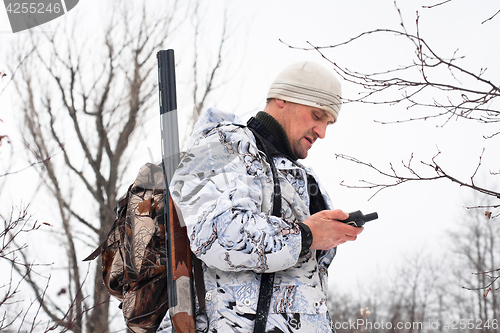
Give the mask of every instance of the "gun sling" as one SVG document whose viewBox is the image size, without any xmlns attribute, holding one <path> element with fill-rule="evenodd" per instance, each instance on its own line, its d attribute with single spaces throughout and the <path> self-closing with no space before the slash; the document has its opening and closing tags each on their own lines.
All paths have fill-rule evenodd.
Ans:
<svg viewBox="0 0 500 333">
<path fill-rule="evenodd" d="M 270 304 L 272 296 L 275 273 L 261 273 L 261 283 L 259 291 L 259 297 L 257 305 L 255 322 L 254 327 L 254 333 L 264 333 L 267 322 Z M 257 146 L 264 152 L 272 171 L 274 185 L 273 206 L 273 215 L 277 217 L 281 217 L 281 190 L 280 188 L 277 170 L 266 146 L 266 141 L 268 145 L 270 143 L 259 135 L 256 131 L 249 127 L 252 131 L 257 140 Z"/>
</svg>

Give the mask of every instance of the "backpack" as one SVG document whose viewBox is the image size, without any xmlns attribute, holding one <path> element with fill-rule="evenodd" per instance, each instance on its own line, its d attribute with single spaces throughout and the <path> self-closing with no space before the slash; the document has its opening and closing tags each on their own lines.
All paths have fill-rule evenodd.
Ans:
<svg viewBox="0 0 500 333">
<path fill-rule="evenodd" d="M 120 305 L 128 328 L 136 333 L 156 332 L 169 307 L 168 300 L 165 235 L 165 228 L 163 218 L 164 203 L 163 192 L 163 173 L 162 166 L 148 163 L 141 167 L 135 180 L 115 210 L 117 216 L 105 241 L 83 261 L 93 260 L 102 254 L 103 281 L 109 293 L 122 302 Z M 262 273 L 262 279 L 260 288 L 254 332 L 264 332 L 271 299 L 274 273 Z M 266 139 L 261 137 L 252 126 L 248 126 L 255 136 L 258 147 L 263 151 L 272 170 L 274 186 L 273 216 L 281 216 L 281 194 L 277 172 L 268 149 L 271 145 Z M 205 306 L 204 292 L 205 293 L 201 261 L 193 255 L 195 296 L 198 301 L 198 311 L 203 313 Z"/>
<path fill-rule="evenodd" d="M 117 217 L 105 241 L 90 255 L 85 260 L 92 260 L 102 253 L 103 282 L 110 294 L 121 301 L 120 307 L 123 313 L 126 324 L 135 333 L 153 332 L 157 330 L 168 309 L 167 280 L 165 238 L 165 230 L 163 219 L 164 200 L 163 195 L 163 174 L 161 165 L 156 165 L 148 163 L 141 168 L 135 180 L 115 210 Z"/>
</svg>

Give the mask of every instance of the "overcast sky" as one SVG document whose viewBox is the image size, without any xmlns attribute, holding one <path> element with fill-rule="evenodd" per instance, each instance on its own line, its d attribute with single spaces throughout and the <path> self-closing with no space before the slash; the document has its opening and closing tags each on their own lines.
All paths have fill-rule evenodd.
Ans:
<svg viewBox="0 0 500 333">
<path fill-rule="evenodd" d="M 482 137 L 485 128 L 479 124 L 453 121 L 441 129 L 439 121 L 413 122 L 402 125 L 381 125 L 376 120 L 388 121 L 406 118 L 408 114 L 403 106 L 380 106 L 349 104 L 343 106 L 338 122 L 328 130 L 326 139 L 317 143 L 304 163 L 313 167 L 328 190 L 336 207 L 349 212 L 360 209 L 365 213 L 379 212 L 379 220 L 369 223 L 356 242 L 341 246 L 330 271 L 332 285 L 347 286 L 346 280 L 361 279 L 378 270 L 383 271 L 403 255 L 428 248 L 437 252 L 448 229 L 459 219 L 472 192 L 446 182 L 407 184 L 383 191 L 368 201 L 374 191 L 350 189 L 340 186 L 341 180 L 353 185 L 359 180 L 378 179 L 376 175 L 350 163 L 335 158 L 335 153 L 349 155 L 385 168 L 391 163 L 397 164 L 415 154 L 415 162 L 429 161 L 439 148 L 442 152 L 439 162 L 466 180 L 473 174 L 483 147 L 487 147 L 480 173 L 485 177 L 492 171 L 499 171 L 498 138 L 486 142 Z M 227 67 L 222 75 L 229 83 L 215 92 L 210 101 L 211 105 L 247 118 L 263 108 L 267 90 L 274 77 L 287 65 L 297 61 L 310 60 L 332 67 L 317 52 L 291 49 L 278 40 L 299 47 L 308 47 L 308 41 L 316 45 L 328 45 L 342 42 L 364 31 L 381 28 L 400 29 L 400 18 L 392 0 L 294 1 L 219 1 L 211 0 L 206 12 L 208 23 L 204 46 L 208 51 L 219 37 L 223 8 L 227 8 L 232 31 L 230 49 L 226 51 Z M 500 47 L 498 41 L 500 30 L 500 16 L 481 24 L 498 10 L 498 1 L 492 0 L 455 0 L 431 9 L 421 7 L 440 2 L 428 0 L 424 1 L 397 1 L 408 32 L 415 33 L 416 11 L 420 16 L 421 36 L 447 57 L 456 51 L 466 58 L 460 63 L 474 71 L 488 66 L 487 76 L 495 81 L 500 75 Z M 340 65 L 355 70 L 375 71 L 388 65 L 399 66 L 408 63 L 409 51 L 391 39 L 376 38 L 328 54 Z M 102 1 L 80 0 L 79 4 L 62 19 L 75 20 L 86 29 L 97 29 L 103 20 Z M 4 9 L 0 9 L 0 71 L 5 70 L 4 63 L 8 42 L 27 35 L 22 33 L 12 36 Z M 0 118 L 10 123 L 0 125 L 1 133 L 7 132 L 15 140 L 19 139 L 10 121 L 13 117 L 10 106 L 11 85 L 0 98 Z M 11 187 L 8 199 L 15 202 L 36 189 L 23 189 L 23 194 Z M 156 161 L 160 156 L 159 135 L 148 140 Z M 186 49 L 186 39 L 178 38 L 166 47 L 177 50 Z M 355 97 L 359 88 L 343 83 L 344 97 Z M 26 173 L 8 183 L 12 186 L 29 177 Z M 179 110 L 190 107 L 180 94 Z M 150 160 L 146 155 L 136 161 L 137 167 Z M 152 116 L 147 123 L 153 129 L 158 119 Z M 23 166 L 22 156 L 16 159 L 16 166 Z M 178 72 L 178 81 L 188 80 Z M 3 79 L 0 83 L 0 91 L 7 81 Z M 44 29 L 52 27 L 49 22 Z"/>
</svg>

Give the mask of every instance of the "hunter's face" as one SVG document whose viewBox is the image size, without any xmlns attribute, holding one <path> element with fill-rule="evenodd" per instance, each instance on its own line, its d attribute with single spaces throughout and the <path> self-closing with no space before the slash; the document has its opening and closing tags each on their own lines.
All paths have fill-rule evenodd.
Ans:
<svg viewBox="0 0 500 333">
<path fill-rule="evenodd" d="M 323 139 L 325 136 L 327 126 L 334 123 L 335 119 L 329 112 L 313 107 L 289 102 L 284 103 L 286 117 L 280 122 L 287 135 L 291 149 L 296 158 L 303 159 L 307 157 L 309 150 L 318 138 Z"/>
</svg>

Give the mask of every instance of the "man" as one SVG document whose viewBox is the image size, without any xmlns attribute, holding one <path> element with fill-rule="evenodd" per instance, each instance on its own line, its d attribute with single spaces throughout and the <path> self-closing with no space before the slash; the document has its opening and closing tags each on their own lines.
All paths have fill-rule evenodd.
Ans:
<svg viewBox="0 0 500 333">
<path fill-rule="evenodd" d="M 328 274 L 327 270 L 339 244 L 354 240 L 362 230 L 339 222 L 349 216 L 341 210 L 330 210 L 332 206 L 326 193 L 311 170 L 297 161 L 305 158 L 316 140 L 325 137 L 327 127 L 336 122 L 340 108 L 341 89 L 340 84 L 330 71 L 312 62 L 301 62 L 288 67 L 280 73 L 270 87 L 266 107 L 245 125 L 235 116 L 210 108 L 200 119 L 195 126 L 188 149 L 177 170 L 170 186 L 172 196 L 186 224 L 193 253 L 202 261 L 204 270 L 206 317 L 197 316 L 197 330 L 215 332 L 254 332 L 259 296 L 271 295 L 265 332 L 332 332 L 332 326 L 327 309 Z M 259 293 L 264 275 L 275 276 L 273 287 Z M 273 213 L 275 196 L 281 209 Z M 281 193 L 281 201 L 275 192 L 275 180 Z"/>
</svg>

